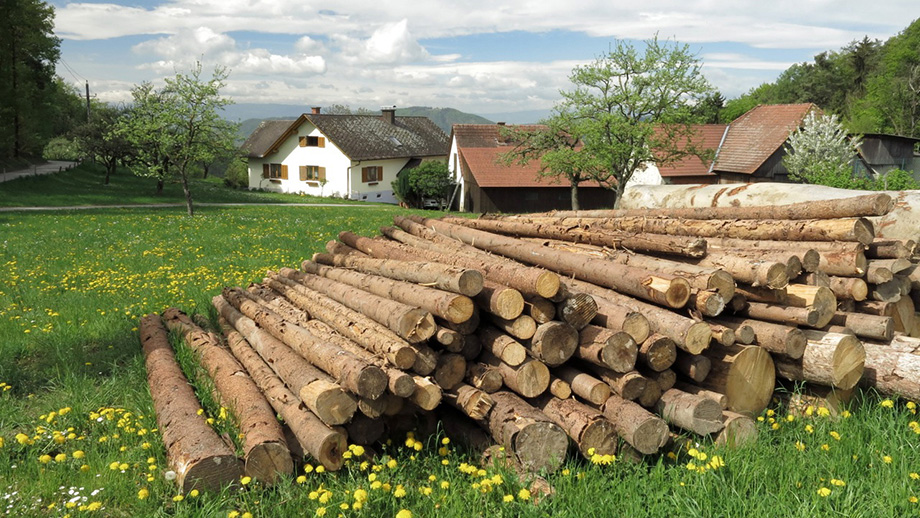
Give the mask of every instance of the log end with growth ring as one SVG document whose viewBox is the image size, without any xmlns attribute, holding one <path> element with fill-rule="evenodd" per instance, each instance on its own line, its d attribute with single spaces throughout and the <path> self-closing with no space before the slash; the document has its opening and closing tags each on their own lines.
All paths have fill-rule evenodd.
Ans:
<svg viewBox="0 0 920 518">
<path fill-rule="evenodd" d="M 437 330 L 437 326 L 432 315 L 428 312 L 421 309 L 416 308 L 409 311 L 400 319 L 399 326 L 399 334 L 412 343 L 419 343 L 424 341 L 433 336 Z"/>
<path fill-rule="evenodd" d="M 389 381 L 389 388 L 393 395 L 404 398 L 411 396 L 415 390 L 415 383 L 413 379 L 410 375 L 403 373 L 403 374 L 395 376 Z"/>
<path fill-rule="evenodd" d="M 809 249 L 800 254 L 799 258 L 801 262 L 803 271 L 811 273 L 818 270 L 820 262 L 820 254 L 817 250 Z"/>
<path fill-rule="evenodd" d="M 349 422 L 357 410 L 357 401 L 349 394 L 342 389 L 334 391 L 326 391 L 319 395 L 315 400 L 315 412 L 320 420 L 330 426 L 340 425 Z"/>
<path fill-rule="evenodd" d="M 731 274 L 723 270 L 715 270 L 709 277 L 707 284 L 707 289 L 715 292 L 722 296 L 725 301 L 730 300 L 734 294 L 735 288 L 735 282 Z"/>
<path fill-rule="evenodd" d="M 523 313 L 524 305 L 524 301 L 523 297 L 519 291 L 512 289 L 503 289 L 495 296 L 494 305 L 491 309 L 494 314 L 507 320 L 513 320 Z"/>
<path fill-rule="evenodd" d="M 579 451 L 587 458 L 591 458 L 591 452 L 596 455 L 611 455 L 616 454 L 618 438 L 615 428 L 611 422 L 606 419 L 598 419 L 585 426 L 578 441 Z"/>
<path fill-rule="evenodd" d="M 343 455 L 347 450 L 347 437 L 345 433 L 340 433 L 336 432 L 327 434 L 320 446 L 320 452 L 319 456 L 316 460 L 326 468 L 331 471 L 338 471 L 343 465 L 345 460 Z"/>
<path fill-rule="evenodd" d="M 664 301 L 669 307 L 676 308 L 683 308 L 688 302 L 691 292 L 689 282 L 682 278 L 676 278 L 669 281 L 665 290 L 664 291 Z"/>
<path fill-rule="evenodd" d="M 864 245 L 870 245 L 873 241 L 875 237 L 875 231 L 873 223 L 869 220 L 865 218 L 859 218 L 855 220 L 852 233 L 857 241 Z"/>
<path fill-rule="evenodd" d="M 412 395 L 409 399 L 424 410 L 432 410 L 440 404 L 442 397 L 442 392 L 439 386 L 427 379 L 419 376 L 415 376 L 416 388 Z"/>
<path fill-rule="evenodd" d="M 638 451 L 643 454 L 648 455 L 656 453 L 666 443 L 669 436 L 669 428 L 665 421 L 656 416 L 649 414 L 647 418 L 643 419 L 631 435 L 632 439 L 631 445 Z"/>
<path fill-rule="evenodd" d="M 357 383 L 358 391 L 359 395 L 371 399 L 376 399 L 385 391 L 388 383 L 388 379 L 385 373 L 380 368 L 373 366 L 369 366 L 360 372 Z"/>
<path fill-rule="evenodd" d="M 548 472 L 552 472 L 559 468 L 564 460 L 569 441 L 568 436 L 559 426 L 549 422 L 534 422 L 523 428 L 514 438 L 513 450 L 523 468 L 529 471 L 536 472 L 544 470 Z"/>
<path fill-rule="evenodd" d="M 612 334 L 608 340 L 608 346 L 602 350 L 601 359 L 607 367 L 617 372 L 628 372 L 634 368 L 638 354 L 638 346 L 631 336 L 625 332 L 617 332 Z"/>
<path fill-rule="evenodd" d="M 715 316 L 719 315 L 724 311 L 726 303 L 722 295 L 717 292 L 703 291 L 696 292 L 694 303 L 695 305 L 695 309 L 705 316 Z"/>
<path fill-rule="evenodd" d="M 794 328 L 786 335 L 785 346 L 785 355 L 791 359 L 798 359 L 802 357 L 805 351 L 807 344 L 807 339 L 805 334 L 801 329 Z"/>
<path fill-rule="evenodd" d="M 735 412 L 750 415 L 758 415 L 765 409 L 769 403 L 775 388 L 775 369 L 773 361 L 768 352 L 761 347 L 753 346 L 747 346 L 735 356 L 725 384 L 725 393 L 729 401 L 729 409 Z"/>
<path fill-rule="evenodd" d="M 387 360 L 399 369 L 404 370 L 410 369 L 415 363 L 417 359 L 417 353 L 410 347 L 401 347 L 387 354 Z"/>
<path fill-rule="evenodd" d="M 483 287 L 483 278 L 480 271 L 471 269 L 467 269 L 461 273 L 458 279 L 458 285 L 460 293 L 468 297 L 472 297 L 480 293 Z"/>
<path fill-rule="evenodd" d="M 465 322 L 472 317 L 475 307 L 474 301 L 466 296 L 458 296 L 452 298 L 448 305 L 445 317 L 449 322 L 457 324 Z"/>
<path fill-rule="evenodd" d="M 832 360 L 833 366 L 834 386 L 839 389 L 848 390 L 856 386 L 862 377 L 864 371 L 866 356 L 865 348 L 860 340 L 854 336 L 850 335 L 846 335 L 840 342 L 834 351 Z"/>
<path fill-rule="evenodd" d="M 778 262 L 765 262 L 758 266 L 755 272 L 755 279 L 754 286 L 764 286 L 773 289 L 780 289 L 788 285 L 789 281 L 788 273 L 785 265 Z"/>
<path fill-rule="evenodd" d="M 732 447 L 739 447 L 756 441 L 758 434 L 756 423 L 752 417 L 727 411 L 723 412 L 723 423 L 724 427 L 720 433 L 716 436 L 715 443 L 721 445 Z"/>
<path fill-rule="evenodd" d="M 682 349 L 694 355 L 699 354 L 709 346 L 712 338 L 712 332 L 708 323 L 704 322 L 696 322 L 690 326 L 687 330 Z"/>
<path fill-rule="evenodd" d="M 243 471 L 242 462 L 234 455 L 214 455 L 204 457 L 195 463 L 188 466 L 186 470 L 179 470 L 180 482 L 184 494 L 196 488 L 201 491 L 218 492 L 227 485 L 238 483 Z"/>
<path fill-rule="evenodd" d="M 623 320 L 622 330 L 630 335 L 636 343 L 642 343 L 647 339 L 651 332 L 649 323 L 647 317 L 646 317 L 640 313 L 631 313 Z"/>
<path fill-rule="evenodd" d="M 537 278 L 535 288 L 537 294 L 545 298 L 550 298 L 555 296 L 559 291 L 561 283 L 558 274 L 548 271 L 543 271 Z"/>
<path fill-rule="evenodd" d="M 288 475 L 293 473 L 293 460 L 287 445 L 279 442 L 265 442 L 257 445 L 249 450 L 245 458 L 244 472 L 248 476 L 259 481 L 264 485 L 272 485 L 278 481 L 282 475 Z"/>
<path fill-rule="evenodd" d="M 523 363 L 518 369 L 516 378 L 517 392 L 522 396 L 530 398 L 535 397 L 543 393 L 549 387 L 550 379 L 550 375 L 549 370 L 545 364 L 539 361 L 536 360 Z"/>
</svg>

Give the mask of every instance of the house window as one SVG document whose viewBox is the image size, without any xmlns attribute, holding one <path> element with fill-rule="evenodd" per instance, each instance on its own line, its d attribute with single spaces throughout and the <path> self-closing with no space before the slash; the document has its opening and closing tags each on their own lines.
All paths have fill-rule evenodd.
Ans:
<svg viewBox="0 0 920 518">
<path fill-rule="evenodd" d="M 362 167 L 362 182 L 367 183 L 380 182 L 383 176 L 383 170 L 382 166 L 371 166 L 367 167 Z"/>
<path fill-rule="evenodd" d="M 299 147 L 325 147 L 325 138 L 317 136 L 299 136 Z"/>
<path fill-rule="evenodd" d="M 274 163 L 269 164 L 263 164 L 263 178 L 272 179 L 287 179 L 288 177 L 287 165 Z"/>
<path fill-rule="evenodd" d="M 299 170 L 300 176 L 300 181 L 321 182 L 326 179 L 325 171 L 325 167 L 315 166 L 300 166 Z"/>
</svg>

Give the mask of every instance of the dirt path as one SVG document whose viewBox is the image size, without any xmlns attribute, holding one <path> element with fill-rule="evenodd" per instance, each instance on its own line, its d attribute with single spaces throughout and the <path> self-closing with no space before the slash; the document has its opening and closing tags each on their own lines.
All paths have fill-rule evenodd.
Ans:
<svg viewBox="0 0 920 518">
<path fill-rule="evenodd" d="M 52 161 L 41 165 L 35 165 L 29 168 L 15 171 L 3 171 L 0 175 L 0 182 L 9 181 L 18 178 L 28 176 L 34 176 L 55 173 L 74 167 L 79 162 L 63 161 Z"/>
<path fill-rule="evenodd" d="M 33 211 L 50 211 L 81 210 L 137 208 L 165 208 L 186 207 L 185 203 L 164 203 L 160 204 L 133 204 L 111 205 L 58 206 L 5 207 L 0 207 L 0 212 Z M 380 208 L 382 204 L 343 204 L 321 203 L 202 203 L 196 202 L 194 206 L 229 207 L 261 206 L 266 207 L 276 206 L 283 207 L 339 207 Z"/>
</svg>

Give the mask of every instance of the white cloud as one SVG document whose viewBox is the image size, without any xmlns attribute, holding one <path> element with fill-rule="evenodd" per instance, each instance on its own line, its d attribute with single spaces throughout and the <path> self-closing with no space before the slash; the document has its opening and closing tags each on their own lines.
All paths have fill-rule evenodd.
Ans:
<svg viewBox="0 0 920 518">
<path fill-rule="evenodd" d="M 346 36 L 337 36 L 333 39 L 339 44 L 342 52 L 341 58 L 347 63 L 367 65 L 388 65 L 408 63 L 424 60 L 428 57 L 428 52 L 418 43 L 409 30 L 407 18 L 393 23 L 385 24 L 376 29 L 366 40 L 362 40 Z"/>
</svg>

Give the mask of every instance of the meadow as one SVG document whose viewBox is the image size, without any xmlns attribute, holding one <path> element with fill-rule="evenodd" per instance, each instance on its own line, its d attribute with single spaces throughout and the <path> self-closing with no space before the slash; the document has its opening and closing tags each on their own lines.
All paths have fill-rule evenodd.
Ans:
<svg viewBox="0 0 920 518">
<path fill-rule="evenodd" d="M 503 516 L 836 516 L 895 517 L 920 515 L 920 430 L 915 403 L 862 393 L 844 414 L 836 418 L 820 407 L 794 416 L 776 404 L 758 418 L 760 437 L 755 444 L 731 450 L 713 444 L 709 439 L 693 438 L 679 449 L 633 462 L 624 458 L 585 460 L 573 453 L 560 471 L 545 476 L 554 493 L 546 496 L 530 490 L 530 481 L 500 466 L 481 467 L 477 458 L 447 436 L 399 436 L 373 450 L 353 446 L 344 470 L 328 473 L 304 460 L 293 476 L 270 488 L 249 480 L 217 494 L 180 494 L 169 478 L 164 448 L 158 436 L 137 333 L 138 317 L 176 305 L 188 312 L 208 313 L 209 299 L 223 288 L 260 280 L 268 269 L 295 267 L 343 229 L 370 236 L 402 210 L 392 207 L 288 207 L 267 205 L 241 207 L 201 207 L 194 218 L 185 217 L 184 208 L 146 209 L 142 208 L 0 213 L 0 408 L 0 515 L 51 517 L 109 516 L 248 517 L 326 516 L 358 517 Z M 219 431 L 235 437 L 231 418 L 209 398 L 206 381 L 195 377 L 205 412 Z M 184 365 L 196 377 L 188 351 L 180 350 Z"/>
</svg>

